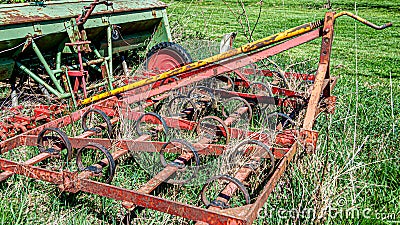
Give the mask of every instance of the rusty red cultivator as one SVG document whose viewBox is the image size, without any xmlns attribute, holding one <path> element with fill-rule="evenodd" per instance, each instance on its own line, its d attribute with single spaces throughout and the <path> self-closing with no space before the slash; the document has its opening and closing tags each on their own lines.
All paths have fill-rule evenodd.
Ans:
<svg viewBox="0 0 400 225">
<path fill-rule="evenodd" d="M 377 29 L 383 29 L 391 24 L 378 27 L 352 14 L 327 12 L 323 20 L 306 24 L 206 59 L 158 74 L 146 74 L 147 78 L 90 98 L 82 100 L 81 104 L 94 103 L 87 107 L 34 128 L 0 143 L 2 154 L 21 146 L 37 146 L 42 153 L 22 163 L 0 158 L 0 182 L 15 174 L 21 175 L 56 184 L 63 191 L 75 193 L 80 191 L 94 194 L 121 201 L 125 208 L 132 210 L 138 207 L 143 207 L 175 215 L 201 223 L 216 224 L 251 224 L 256 218 L 259 210 L 264 204 L 297 151 L 315 152 L 317 146 L 318 132 L 313 130 L 314 121 L 320 112 L 334 113 L 336 98 L 330 94 L 336 83 L 336 78 L 331 77 L 329 66 L 335 19 L 345 14 Z M 274 76 L 276 72 L 247 66 L 320 37 L 322 38 L 319 63 L 316 74 L 304 74 L 290 73 L 280 74 L 280 80 L 287 78 L 304 81 L 308 86 L 305 92 L 291 90 L 276 78 L 271 84 L 251 81 L 249 76 L 262 77 Z M 245 163 L 236 165 L 237 169 L 234 175 L 221 174 L 207 178 L 200 193 L 204 207 L 195 206 L 157 196 L 152 192 L 164 182 L 179 186 L 191 182 L 197 178 L 202 168 L 201 157 L 212 156 L 217 157 L 222 155 L 230 149 L 234 149 L 228 157 L 247 156 Z M 133 152 L 138 153 L 154 152 L 159 154 L 162 167 L 155 176 L 137 190 L 132 190 L 112 185 L 116 167 L 116 161 Z M 250 198 L 247 182 L 259 167 L 263 167 L 264 180 L 257 189 L 257 196 Z M 136 121 L 133 132 L 138 133 L 135 138 L 116 137 L 114 124 L 124 125 L 126 121 Z M 169 129 L 178 129 L 182 132 L 194 133 L 198 137 L 194 143 L 181 139 L 169 139 Z M 82 119 L 83 134 L 73 137 L 67 137 L 64 128 Z M 225 180 L 226 184 L 213 199 L 206 195 L 214 182 Z M 145 113 L 139 109 L 155 109 L 167 98 L 166 113 L 162 116 L 153 112 Z M 250 124 L 257 115 L 261 122 L 256 126 L 264 128 L 259 130 L 235 126 L 238 122 Z M 61 167 L 52 169 L 35 166 L 35 164 L 45 161 L 59 160 Z M 99 152 L 103 159 L 93 164 L 87 166 L 89 151 Z M 237 207 L 231 207 L 232 197 L 240 191 L 244 204 Z M 76 162 L 76 171 L 68 171 L 63 165 L 74 158 Z M 266 108 L 271 105 L 282 108 L 277 112 L 266 112 Z M 94 114 L 99 119 L 98 124 L 88 123 Z M 211 85 L 213 79 L 224 84 L 217 87 Z M 233 139 L 244 139 L 235 144 L 228 144 Z M 273 129 L 269 127 L 269 118 L 273 118 Z M 227 109 L 232 101 L 236 107 Z M 179 154 L 172 160 L 169 154 Z M 35 118 L 48 119 L 38 114 Z M 146 102 L 141 105 L 134 105 L 139 102 Z M 119 150 L 111 151 L 115 146 Z"/>
</svg>

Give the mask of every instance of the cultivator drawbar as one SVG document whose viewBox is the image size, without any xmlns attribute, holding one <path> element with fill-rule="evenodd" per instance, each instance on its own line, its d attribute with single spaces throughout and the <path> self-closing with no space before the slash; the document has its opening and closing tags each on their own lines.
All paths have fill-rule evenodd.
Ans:
<svg viewBox="0 0 400 225">
<path fill-rule="evenodd" d="M 1 142 L 0 146 L 2 155 L 21 146 L 37 146 L 40 154 L 24 162 L 16 162 L 0 157 L 0 182 L 16 174 L 56 184 L 63 191 L 74 193 L 81 191 L 121 201 L 123 206 L 130 211 L 147 208 L 182 217 L 203 224 L 251 224 L 297 152 L 301 151 L 312 153 L 317 149 L 318 132 L 313 130 L 315 120 L 321 112 L 334 113 L 336 99 L 331 93 L 336 83 L 336 78 L 330 76 L 329 66 L 335 19 L 343 14 L 362 20 L 348 13 L 327 12 L 324 20 L 303 25 L 209 58 L 158 74 L 154 71 L 146 72 L 146 78 L 108 92 L 82 100 L 81 104 L 93 104 L 67 115 L 31 129 Z M 257 62 L 320 37 L 323 39 L 316 74 L 283 73 L 257 68 Z M 117 172 L 117 165 L 131 155 L 145 170 L 154 176 L 135 190 L 112 185 Z M 200 204 L 193 205 L 159 196 L 154 191 L 165 183 L 180 188 L 186 185 L 198 185 L 202 187 L 199 193 Z M 75 126 L 80 120 L 83 133 L 76 136 L 67 136 L 66 128 Z M 210 173 L 212 165 L 227 161 L 225 165 L 233 170 L 215 169 L 221 173 Z M 286 83 L 288 79 L 295 80 L 305 86 L 304 90 L 293 89 Z M 391 25 L 378 27 L 362 19 L 365 24 L 379 30 Z M 155 156 L 154 164 L 145 164 L 151 156 Z M 260 179 L 257 185 L 251 182 L 255 178 Z M 120 134 L 114 131 L 126 129 Z M 264 82 L 270 76 L 272 81 Z M 141 157 L 147 158 L 141 162 Z"/>
</svg>

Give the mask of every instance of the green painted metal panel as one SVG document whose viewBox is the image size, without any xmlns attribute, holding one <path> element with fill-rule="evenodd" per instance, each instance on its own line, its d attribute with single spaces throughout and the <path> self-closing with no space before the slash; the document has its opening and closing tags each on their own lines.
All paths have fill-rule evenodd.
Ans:
<svg viewBox="0 0 400 225">
<path fill-rule="evenodd" d="M 18 68 L 26 73 L 53 93 L 60 97 L 68 97 L 58 83 L 61 66 L 65 66 L 60 54 L 73 53 L 73 48 L 65 48 L 65 42 L 75 42 L 74 34 L 77 32 L 75 20 L 82 13 L 83 9 L 91 4 L 94 0 L 79 0 L 77 1 L 62 1 L 38 3 L 6 4 L 0 4 L 0 81 L 12 77 L 14 66 L 14 57 L 18 62 Z M 167 4 L 156 0 L 112 0 L 113 6 L 98 5 L 83 26 L 86 33 L 87 38 L 100 53 L 97 57 L 100 58 L 104 56 L 108 59 L 110 54 L 130 50 L 150 44 L 150 46 L 162 41 L 171 41 L 171 36 L 166 11 Z M 44 65 L 48 75 L 52 78 L 53 84 L 46 84 L 28 65 Z M 109 27 L 118 28 L 119 39 L 113 40 L 109 48 L 106 41 L 111 40 Z M 113 62 L 109 60 L 104 64 L 108 70 L 113 71 Z M 57 66 L 44 60 L 51 58 L 58 60 Z M 30 36 L 36 44 L 32 49 L 33 44 L 25 45 Z"/>
<path fill-rule="evenodd" d="M 4 52 L 2 55 L 1 51 L 20 45 L 24 42 L 27 35 L 38 36 L 36 37 L 63 34 L 65 39 L 68 36 L 66 32 L 65 22 L 73 18 L 77 18 L 82 11 L 83 7 L 88 5 L 93 1 L 80 1 L 70 2 L 61 1 L 59 2 L 49 2 L 42 6 L 27 3 L 21 4 L 0 4 L 0 57 L 13 55 L 13 51 Z M 148 30 L 154 31 L 163 18 L 163 11 L 168 6 L 160 1 L 151 0 L 141 1 L 114 0 L 112 8 L 104 5 L 98 5 L 84 26 L 88 34 L 89 39 L 100 36 L 105 37 L 106 27 L 110 24 L 121 26 L 122 35 L 131 35 L 137 32 L 142 32 Z M 53 49 L 58 47 L 58 43 L 54 41 L 43 44 L 38 42 L 39 47 L 44 53 L 49 49 Z M 54 39 L 51 36 L 50 40 Z"/>
<path fill-rule="evenodd" d="M 166 11 L 165 9 L 159 12 L 163 13 L 162 14 L 162 20 L 157 27 L 150 42 L 148 46 L 148 49 L 161 42 L 171 42 L 172 40 L 172 36 L 171 36 L 169 24 Z"/>
<path fill-rule="evenodd" d="M 0 26 L 6 25 L 48 21 L 76 17 L 82 12 L 83 7 L 88 5 L 94 1 L 91 0 L 82 0 L 78 1 L 64 1 L 44 2 L 40 4 L 37 2 L 17 4 L 0 4 Z M 114 0 L 112 8 L 104 5 L 97 5 L 93 15 L 118 14 L 120 13 L 137 11 L 138 12 L 146 10 L 159 9 L 165 8 L 168 6 L 164 3 L 156 0 Z"/>
</svg>

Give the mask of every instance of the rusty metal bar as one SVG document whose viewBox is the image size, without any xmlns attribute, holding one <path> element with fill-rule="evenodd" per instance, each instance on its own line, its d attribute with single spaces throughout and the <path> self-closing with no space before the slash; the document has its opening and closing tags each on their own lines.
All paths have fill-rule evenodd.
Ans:
<svg viewBox="0 0 400 225">
<path fill-rule="evenodd" d="M 346 11 L 341 11 L 343 12 L 337 13 L 334 17 L 336 20 L 337 18 L 345 15 L 350 17 L 368 26 L 377 30 L 381 30 L 389 27 L 393 25 L 392 24 L 391 22 L 384 24 L 380 26 L 374 24 L 370 22 L 365 19 L 354 14 Z"/>
<path fill-rule="evenodd" d="M 114 160 L 116 160 L 125 155 L 129 153 L 129 149 L 122 149 L 124 150 L 119 150 L 112 153 L 111 154 Z M 80 173 L 79 172 L 78 178 L 81 179 L 85 179 L 95 175 L 94 174 L 92 171 L 84 171 Z M 108 160 L 106 159 L 104 159 L 99 162 L 93 165 L 92 166 L 100 169 L 108 165 Z M 139 141 L 143 141 L 150 140 L 151 138 L 151 136 L 147 135 L 142 135 L 135 140 Z"/>
<path fill-rule="evenodd" d="M 297 148 L 298 144 L 296 142 L 288 152 L 281 160 L 278 165 L 273 174 L 265 186 L 262 192 L 257 199 L 251 206 L 246 217 L 246 221 L 250 224 L 256 219 L 259 209 L 262 208 L 268 197 L 275 187 L 280 178 L 286 170 L 286 169 L 289 164 L 289 163 L 293 158 L 297 150 Z"/>
<path fill-rule="evenodd" d="M 334 12 L 328 12 L 325 17 L 325 21 L 323 29 L 322 43 L 321 47 L 320 56 L 320 60 L 317 72 L 316 77 L 308 104 L 305 118 L 303 124 L 303 129 L 308 130 L 312 130 L 321 94 L 323 90 L 322 90 L 325 79 L 329 79 L 329 66 L 334 30 L 333 32 L 334 20 Z"/>
<path fill-rule="evenodd" d="M 33 166 L 20 164 L 4 159 L 0 159 L 0 169 L 32 178 L 60 185 L 65 191 L 72 191 L 75 189 L 82 191 L 117 200 L 134 202 L 138 205 L 144 207 L 194 220 L 198 220 L 200 215 L 202 221 L 214 224 L 243 224 L 246 222 L 241 218 L 226 214 L 217 213 L 215 212 L 186 204 L 168 200 L 134 191 L 129 190 L 114 186 L 93 181 L 85 179 L 81 179 L 77 178 L 76 173 L 64 172 L 56 172 Z"/>
<path fill-rule="evenodd" d="M 28 160 L 23 163 L 25 165 L 33 165 L 51 157 L 51 154 L 47 153 L 42 153 Z M 14 173 L 10 171 L 7 171 L 0 173 L 0 182 L 2 182 L 6 180 L 11 177 Z"/>
<path fill-rule="evenodd" d="M 0 159 L 0 170 L 13 173 L 40 180 L 56 184 L 62 184 L 63 182 L 63 174 L 61 173 L 48 170 L 39 167 L 35 167 L 30 165 L 25 165 L 24 163 L 20 163 L 12 162 L 12 161 L 1 158 Z"/>
<path fill-rule="evenodd" d="M 66 116 L 48 123 L 5 141 L 0 142 L 0 152 L 3 153 L 22 145 L 35 146 L 38 133 L 46 127 L 63 127 L 80 119 L 85 111 L 91 108 L 97 108 L 103 110 L 107 115 L 112 116 L 112 125 L 120 120 L 120 113 L 132 120 L 136 120 L 144 114 L 128 110 L 128 105 L 139 101 L 146 100 L 144 107 L 152 105 L 159 100 L 166 98 L 168 94 L 163 93 L 227 72 L 234 71 L 247 65 L 261 60 L 322 36 L 320 59 L 316 75 L 289 73 L 283 75 L 314 82 L 303 123 L 302 131 L 287 130 L 277 135 L 274 141 L 281 148 L 271 148 L 275 157 L 281 160 L 262 191 L 254 203 L 241 207 L 223 210 L 215 207 L 205 209 L 149 195 L 153 190 L 177 171 L 178 167 L 168 166 L 138 190 L 134 191 L 85 179 L 93 176 L 92 172 L 73 173 L 69 172 L 56 172 L 33 166 L 33 165 L 51 156 L 47 153 L 42 153 L 22 163 L 17 163 L 0 158 L 0 170 L 5 171 L 0 174 L 0 182 L 6 179 L 14 173 L 60 185 L 60 190 L 73 192 L 82 191 L 122 201 L 131 206 L 139 206 L 152 209 L 186 218 L 211 224 L 251 224 L 257 216 L 258 211 L 263 205 L 299 148 L 307 148 L 311 146 L 315 149 L 318 133 L 312 130 L 317 114 L 322 111 L 333 112 L 334 105 L 336 98 L 330 94 L 336 83 L 336 79 L 330 77 L 329 66 L 333 37 L 334 22 L 336 18 L 346 15 L 376 29 L 382 29 L 391 26 L 391 22 L 382 26 L 377 26 L 353 14 L 347 12 L 335 13 L 327 12 L 323 21 L 303 25 L 232 50 L 186 66 L 172 70 L 84 100 L 80 103 L 85 104 L 123 92 L 119 99 L 112 97 Z M 142 136 L 135 140 L 118 140 L 98 138 L 87 138 L 97 133 L 89 131 L 69 140 L 74 148 L 83 147 L 88 141 L 99 143 L 108 148 L 115 147 L 122 149 L 112 152 L 113 159 L 117 159 L 127 154 L 129 150 L 149 152 L 159 151 L 164 143 L 148 141 L 149 136 Z M 274 98 L 237 92 L 217 90 L 217 94 L 223 97 L 239 96 L 253 102 L 280 105 L 283 99 L 278 97 Z M 200 155 L 219 155 L 225 151 L 226 145 L 207 144 L 212 140 L 204 139 L 194 145 Z M 168 126 L 188 130 L 194 130 L 196 122 L 166 117 L 165 120 Z M 152 89 L 150 84 L 177 74 L 179 80 Z M 255 139 L 259 139 L 268 144 L 272 143 L 267 134 L 245 131 L 247 136 Z M 295 91 L 273 86 L 273 93 L 289 96 L 302 94 Z M 239 181 L 243 181 L 249 177 L 253 170 L 242 167 L 235 176 Z M 230 183 L 225 188 L 222 193 L 231 197 L 237 188 Z M 244 131 L 236 128 L 228 128 L 228 133 L 234 137 L 239 137 Z M 183 162 L 191 159 L 194 154 L 188 153 L 180 156 L 176 161 Z M 261 76 L 272 76 L 272 71 L 260 70 Z M 101 167 L 108 164 L 108 160 L 102 160 L 97 166 Z M 235 118 L 228 117 L 224 122 L 229 125 Z M 248 82 L 244 75 L 242 80 L 235 81 L 241 84 Z M 281 41 L 286 41 L 268 48 L 263 48 Z M 321 96 L 325 105 L 320 109 Z M 255 71 L 244 71 L 245 75 Z M 244 108 L 239 108 L 240 112 L 245 113 Z M 239 55 L 239 53 L 250 53 L 247 55 Z M 148 99 L 161 94 L 153 100 Z M 149 118 L 149 122 L 158 122 Z M 228 199 L 218 199 L 223 202 Z"/>
<path fill-rule="evenodd" d="M 323 29 L 322 28 L 323 33 L 321 50 L 320 57 L 320 61 L 314 84 L 313 88 L 306 112 L 306 116 L 303 122 L 303 129 L 307 131 L 311 131 L 314 123 L 315 117 L 315 113 L 318 107 L 318 104 L 322 90 L 323 82 L 327 75 L 329 77 L 329 64 L 331 49 L 333 35 L 334 17 L 334 13 L 328 12 L 325 16 L 325 21 Z M 296 153 L 299 144 L 295 142 L 287 154 L 283 157 L 276 170 L 266 185 L 264 189 L 257 199 L 255 203 L 251 207 L 246 217 L 247 221 L 251 222 L 255 220 L 257 216 L 258 210 L 262 207 L 264 203 L 267 199 L 269 195 L 275 187 L 279 179 L 282 175 L 286 169 L 289 163 L 292 159 Z"/>
<path fill-rule="evenodd" d="M 200 220 L 208 223 L 217 225 L 230 224 L 235 224 L 239 225 L 246 224 L 246 221 L 242 218 L 228 214 L 220 213 L 194 206 L 169 200 L 154 196 L 109 185 L 90 180 L 84 179 L 80 181 L 79 189 L 82 191 L 117 200 L 128 202 L 135 202 L 139 206 L 186 218 L 192 220 Z"/>
</svg>

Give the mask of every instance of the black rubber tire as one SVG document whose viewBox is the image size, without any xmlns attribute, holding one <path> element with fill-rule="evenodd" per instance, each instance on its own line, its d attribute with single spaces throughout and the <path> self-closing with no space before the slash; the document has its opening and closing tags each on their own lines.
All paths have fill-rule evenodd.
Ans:
<svg viewBox="0 0 400 225">
<path fill-rule="evenodd" d="M 183 60 L 180 65 L 181 66 L 193 62 L 193 61 L 189 53 L 181 46 L 180 45 L 173 42 L 162 42 L 154 46 L 150 49 L 146 55 L 146 59 L 144 63 L 144 68 L 145 70 L 149 70 L 148 66 L 149 58 L 150 60 L 152 56 L 161 50 L 167 48 L 180 56 Z"/>
</svg>

